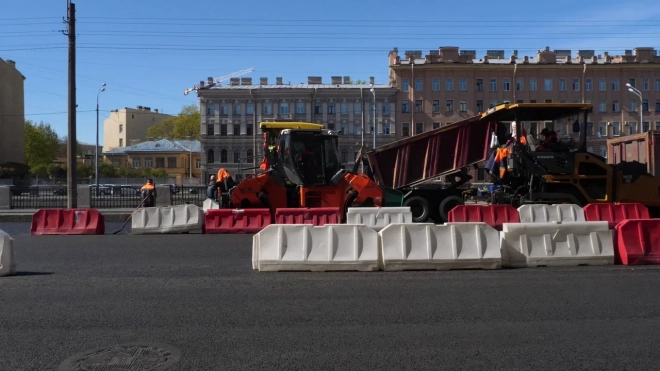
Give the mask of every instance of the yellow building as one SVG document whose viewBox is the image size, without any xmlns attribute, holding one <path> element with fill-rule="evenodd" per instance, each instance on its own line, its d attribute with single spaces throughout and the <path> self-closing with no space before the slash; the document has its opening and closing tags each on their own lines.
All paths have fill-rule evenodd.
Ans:
<svg viewBox="0 0 660 371">
<path fill-rule="evenodd" d="M 190 178 L 190 166 L 192 161 L 192 176 L 198 180 L 201 174 L 201 146 L 199 141 L 162 139 L 157 141 L 148 141 L 127 147 L 119 148 L 109 151 L 103 153 L 105 162 L 110 163 L 119 167 L 131 167 L 137 169 L 143 168 L 160 169 L 164 169 L 169 177 L 176 178 L 176 183 L 181 184 L 185 178 Z"/>
<path fill-rule="evenodd" d="M 25 134 L 24 97 L 24 82 L 25 78 L 16 68 L 15 62 L 11 60 L 6 61 L 0 58 L 0 163 L 10 162 L 25 163 L 25 153 L 24 138 Z"/>
<path fill-rule="evenodd" d="M 109 117 L 103 121 L 103 151 L 109 151 L 124 147 L 147 140 L 147 134 L 148 128 L 174 116 L 170 115 L 164 114 L 157 109 L 151 110 L 151 107 L 138 106 L 137 109 L 126 107 L 120 110 L 112 110 Z"/>
</svg>

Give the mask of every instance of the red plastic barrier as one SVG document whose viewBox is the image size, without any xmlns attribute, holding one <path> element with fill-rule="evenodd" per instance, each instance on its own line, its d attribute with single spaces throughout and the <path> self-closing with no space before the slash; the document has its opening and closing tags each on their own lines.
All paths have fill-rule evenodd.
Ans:
<svg viewBox="0 0 660 371">
<path fill-rule="evenodd" d="M 311 224 L 315 226 L 322 226 L 326 224 L 341 224 L 341 213 L 339 208 L 282 208 L 276 210 L 275 218 L 276 224 Z"/>
<path fill-rule="evenodd" d="M 649 212 L 645 205 L 637 203 L 621 203 L 619 204 L 588 204 L 583 208 L 586 221 L 608 221 L 610 229 L 614 229 L 618 223 L 628 219 L 650 219 Z"/>
<path fill-rule="evenodd" d="M 205 222 L 203 232 L 207 234 L 224 234 L 247 233 L 257 233 L 267 226 L 271 224 L 271 214 L 269 209 L 208 209 L 205 218 Z"/>
<path fill-rule="evenodd" d="M 105 233 L 105 227 L 104 216 L 95 209 L 40 209 L 33 215 L 31 225 L 31 235 L 101 235 Z"/>
<path fill-rule="evenodd" d="M 448 222 L 482 222 L 487 224 L 498 230 L 502 230 L 502 224 L 507 223 L 519 223 L 520 221 L 519 214 L 516 208 L 510 205 L 459 205 L 452 209 L 448 215 Z"/>
<path fill-rule="evenodd" d="M 617 245 L 617 261 L 625 265 L 660 264 L 660 219 L 648 219 L 644 220 L 625 220 L 616 225 Z"/>
</svg>

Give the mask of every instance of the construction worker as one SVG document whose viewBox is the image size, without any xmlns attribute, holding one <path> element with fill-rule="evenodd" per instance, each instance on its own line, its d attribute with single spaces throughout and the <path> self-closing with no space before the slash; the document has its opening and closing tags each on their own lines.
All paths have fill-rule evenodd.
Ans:
<svg viewBox="0 0 660 371">
<path fill-rule="evenodd" d="M 143 201 L 143 207 L 155 207 L 156 200 L 157 196 L 157 192 L 154 184 L 152 179 L 148 179 L 146 184 L 141 188 L 141 194 Z"/>
<path fill-rule="evenodd" d="M 211 175 L 208 186 L 207 191 L 207 198 L 214 200 L 214 201 L 217 200 L 217 190 L 216 179 L 215 175 Z"/>
<path fill-rule="evenodd" d="M 222 193 L 228 192 L 233 186 L 234 188 L 235 183 L 233 179 L 229 173 L 224 168 L 220 168 L 217 174 L 216 183 L 218 187 Z"/>
</svg>

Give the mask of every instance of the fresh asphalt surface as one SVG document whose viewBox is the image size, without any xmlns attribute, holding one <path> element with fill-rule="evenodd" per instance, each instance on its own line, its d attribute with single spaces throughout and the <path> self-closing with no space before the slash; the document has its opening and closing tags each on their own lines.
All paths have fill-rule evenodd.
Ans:
<svg viewBox="0 0 660 371">
<path fill-rule="evenodd" d="M 53 370 L 70 355 L 89 349 L 134 341 L 157 342 L 176 346 L 183 354 L 176 370 L 427 370 L 450 369 L 475 370 L 568 370 L 587 369 L 610 370 L 656 370 L 660 353 L 660 266 L 547 268 L 490 271 L 331 273 L 262 273 L 251 271 L 251 235 L 61 236 L 30 237 L 28 223 L 0 224 L 15 239 L 18 276 L 0 278 L 0 370 Z M 120 227 L 122 223 L 110 223 L 108 234 Z"/>
</svg>

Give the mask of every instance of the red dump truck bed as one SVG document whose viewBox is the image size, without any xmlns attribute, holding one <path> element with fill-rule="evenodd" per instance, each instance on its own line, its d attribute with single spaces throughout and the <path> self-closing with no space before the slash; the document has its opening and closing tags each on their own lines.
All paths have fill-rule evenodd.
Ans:
<svg viewBox="0 0 660 371">
<path fill-rule="evenodd" d="M 437 129 L 394 142 L 377 148 L 366 154 L 375 178 L 379 184 L 393 188 L 400 188 L 432 178 L 454 172 L 460 169 L 486 160 L 489 153 L 491 130 L 490 124 L 479 116 L 471 118 Z"/>
<path fill-rule="evenodd" d="M 648 173 L 656 177 L 660 177 L 660 131 L 653 130 L 644 133 L 626 136 L 607 140 L 608 155 L 607 160 L 609 164 L 616 165 L 623 162 L 637 162 L 646 164 Z"/>
</svg>

